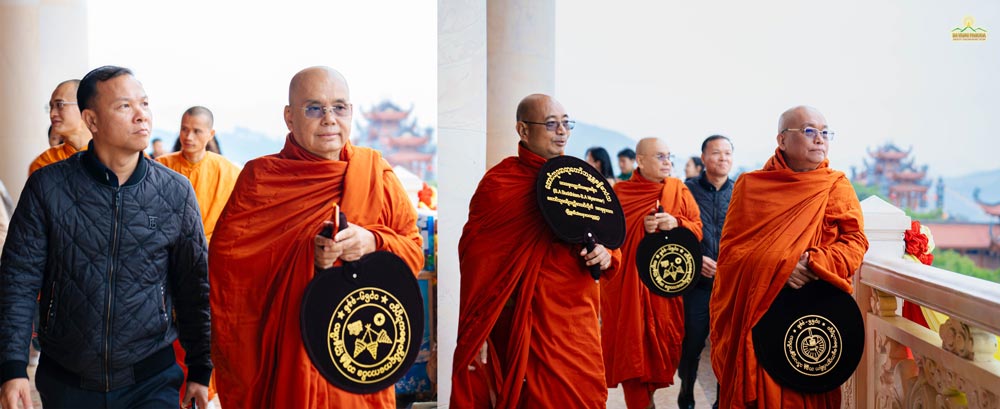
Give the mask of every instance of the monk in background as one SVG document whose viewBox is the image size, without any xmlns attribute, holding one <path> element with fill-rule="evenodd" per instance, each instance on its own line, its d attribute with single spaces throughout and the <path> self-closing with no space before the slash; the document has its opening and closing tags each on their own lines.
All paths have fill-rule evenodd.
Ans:
<svg viewBox="0 0 1000 409">
<path fill-rule="evenodd" d="M 156 158 L 158 162 L 188 178 L 194 190 L 199 207 L 207 243 L 210 243 L 216 223 L 229 198 L 240 172 L 239 168 L 220 155 L 207 151 L 207 144 L 215 135 L 213 113 L 205 107 L 197 106 L 188 109 L 182 116 L 179 138 L 183 150 Z M 179 367 L 187 374 L 187 367 L 183 364 L 186 354 L 179 342 L 173 344 Z M 209 386 L 209 400 L 215 399 L 214 377 Z"/>
<path fill-rule="evenodd" d="M 303 69 L 292 78 L 284 118 L 290 132 L 281 152 L 248 161 L 218 222 L 210 246 L 209 267 L 213 324 L 212 354 L 217 360 L 216 384 L 223 408 L 396 408 L 394 386 L 372 394 L 362 395 L 350 393 L 333 386 L 315 369 L 303 345 L 299 311 L 303 295 L 316 270 L 329 268 L 341 261 L 355 261 L 376 250 L 388 250 L 403 259 L 416 275 L 424 263 L 421 240 L 416 223 L 416 210 L 390 166 L 376 150 L 350 145 L 352 114 L 348 84 L 340 73 L 326 66 Z M 330 239 L 317 235 L 334 216 L 334 203 L 345 213 L 350 225 Z"/>
<path fill-rule="evenodd" d="M 60 83 L 52 93 L 47 110 L 51 125 L 49 136 L 50 142 L 56 135 L 63 143 L 51 147 L 38 156 L 29 166 L 29 176 L 37 170 L 43 167 L 65 159 L 80 151 L 86 150 L 92 138 L 92 134 L 83 121 L 77 101 L 77 91 L 80 80 L 72 79 Z"/>
<path fill-rule="evenodd" d="M 204 107 L 196 106 L 188 109 L 182 116 L 179 140 L 182 150 L 159 157 L 157 161 L 188 178 L 191 182 L 197 197 L 207 238 L 210 244 L 216 223 L 229 198 L 240 172 L 239 168 L 221 155 L 208 151 L 208 143 L 215 137 L 214 117 L 211 111 Z"/>
<path fill-rule="evenodd" d="M 684 306 L 682 297 L 667 298 L 652 293 L 640 280 L 635 261 L 637 248 L 647 233 L 671 230 L 680 227 L 688 229 L 700 240 L 702 235 L 702 224 L 698 205 L 689 190 L 680 179 L 670 177 L 670 149 L 662 139 L 646 138 L 639 141 L 635 149 L 638 168 L 627 181 L 617 183 L 614 187 L 626 217 L 626 239 L 622 248 L 623 272 L 601 280 L 602 340 L 607 386 L 613 388 L 622 385 L 626 404 L 629 409 L 653 408 L 652 396 L 655 390 L 672 385 L 680 357 L 684 331 Z M 657 212 L 657 201 L 664 210 Z"/>
<path fill-rule="evenodd" d="M 829 131 L 824 116 L 813 107 L 798 106 L 785 112 L 780 116 L 776 150 L 763 169 L 742 174 L 736 182 L 721 238 L 715 285 L 710 300 L 711 363 L 720 383 L 720 408 L 840 408 L 841 394 L 839 389 L 819 394 L 806 394 L 786 388 L 775 382 L 757 361 L 752 344 L 752 328 L 767 311 L 779 292 L 786 287 L 797 289 L 813 280 L 824 280 L 848 293 L 852 292 L 851 278 L 860 265 L 869 245 L 863 231 L 862 211 L 854 190 L 844 173 L 830 168 L 827 156 L 833 132 Z"/>
<path fill-rule="evenodd" d="M 563 154 L 574 124 L 561 104 L 547 95 L 535 94 L 523 99 L 518 106 L 516 130 L 520 138 L 517 156 L 504 159 L 485 174 L 470 202 L 469 217 L 459 243 L 461 286 L 458 338 L 454 359 L 451 407 L 464 409 L 493 408 L 605 408 L 607 399 L 599 327 L 600 287 L 590 276 L 588 266 L 597 265 L 607 274 L 615 272 L 620 261 L 620 252 L 608 250 L 599 244 L 590 253 L 582 246 L 561 242 L 546 224 L 536 200 L 535 187 L 540 169 L 546 160 Z"/>
</svg>

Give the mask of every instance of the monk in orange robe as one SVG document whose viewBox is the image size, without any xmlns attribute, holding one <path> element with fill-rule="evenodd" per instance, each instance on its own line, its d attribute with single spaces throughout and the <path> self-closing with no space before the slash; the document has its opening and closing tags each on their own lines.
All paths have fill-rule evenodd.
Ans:
<svg viewBox="0 0 1000 409">
<path fill-rule="evenodd" d="M 720 384 L 720 408 L 839 408 L 841 403 L 840 389 L 816 394 L 798 392 L 782 386 L 774 381 L 756 359 L 752 339 L 752 329 L 784 287 L 797 289 L 812 280 L 824 280 L 848 293 L 852 292 L 851 277 L 860 266 L 868 245 L 863 229 L 862 211 L 854 190 L 844 173 L 830 168 L 827 153 L 833 133 L 828 130 L 824 116 L 814 108 L 799 106 L 786 111 L 779 120 L 778 147 L 763 169 L 743 174 L 736 182 L 721 238 L 716 280 L 710 303 L 711 362 Z"/>
<path fill-rule="evenodd" d="M 217 221 L 232 191 L 240 171 L 238 167 L 220 155 L 207 151 L 207 144 L 215 136 L 214 123 L 214 115 L 206 107 L 196 106 L 188 109 L 182 116 L 179 139 L 182 147 L 181 151 L 158 157 L 158 162 L 188 178 L 194 189 L 199 206 L 207 241 L 209 244 Z M 187 376 L 187 368 L 184 362 L 186 354 L 179 341 L 175 341 L 173 345 L 178 364 Z M 210 382 L 208 400 L 215 398 L 214 376 Z"/>
<path fill-rule="evenodd" d="M 171 169 L 185 176 L 190 180 L 195 192 L 200 209 L 207 239 L 210 244 L 217 220 L 226 204 L 240 172 L 239 168 L 222 156 L 207 150 L 207 145 L 215 135 L 213 114 L 206 107 L 196 106 L 187 110 L 182 117 L 180 134 L 181 150 L 155 159 Z"/>
<path fill-rule="evenodd" d="M 672 385 L 680 357 L 684 331 L 683 297 L 666 298 L 652 293 L 640 280 L 635 262 L 637 249 L 645 234 L 659 230 L 668 231 L 681 226 L 689 230 L 700 240 L 702 236 L 702 224 L 698 205 L 691 193 L 680 179 L 670 177 L 670 151 L 666 143 L 656 137 L 639 140 L 635 150 L 638 169 L 629 180 L 617 183 L 614 188 L 623 208 L 626 219 L 626 239 L 621 251 L 624 262 L 622 273 L 601 280 L 602 340 L 607 386 L 613 388 L 622 385 L 627 407 L 631 409 L 643 409 L 651 407 L 654 390 Z M 664 209 L 657 213 L 657 200 Z"/>
<path fill-rule="evenodd" d="M 291 81 L 288 105 L 283 113 L 290 133 L 281 152 L 247 162 L 218 224 L 210 246 L 209 267 L 213 324 L 212 353 L 218 375 L 215 381 L 223 408 L 396 408 L 393 386 L 369 395 L 352 394 L 330 384 L 313 366 L 301 340 L 300 307 L 303 295 L 317 268 L 329 268 L 339 260 L 354 261 L 376 250 L 387 250 L 402 258 L 415 273 L 424 265 L 415 209 L 388 163 L 374 150 L 349 144 L 352 113 L 347 82 L 339 72 L 325 67 L 312 67 L 299 72 Z M 338 204 L 351 224 L 330 239 L 317 235 L 333 216 L 334 204 Z"/>
<path fill-rule="evenodd" d="M 607 399 L 600 339 L 599 314 L 600 286 L 589 275 L 589 266 L 598 265 L 606 274 L 615 272 L 620 261 L 620 251 L 609 251 L 599 244 L 593 251 L 560 241 L 547 225 L 537 204 L 534 188 L 540 169 L 547 159 L 562 155 L 573 125 L 561 104 L 546 95 L 534 94 L 523 99 L 517 109 L 517 131 L 521 139 L 517 156 L 506 158 L 486 173 L 471 200 L 468 220 L 459 243 L 461 283 L 458 341 L 454 357 L 451 408 L 605 408 Z M 486 359 L 480 359 L 485 342 Z"/>
<path fill-rule="evenodd" d="M 76 94 L 80 81 L 75 79 L 61 82 L 53 92 L 50 98 L 48 109 L 51 126 L 50 134 L 60 136 L 64 143 L 49 148 L 37 157 L 29 166 L 29 176 L 40 168 L 65 159 L 79 151 L 86 150 L 91 139 L 92 135 L 83 120 L 78 106 Z"/>
</svg>

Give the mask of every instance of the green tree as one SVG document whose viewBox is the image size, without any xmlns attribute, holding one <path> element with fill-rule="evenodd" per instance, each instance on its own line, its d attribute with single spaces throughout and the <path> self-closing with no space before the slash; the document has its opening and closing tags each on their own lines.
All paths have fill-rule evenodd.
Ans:
<svg viewBox="0 0 1000 409">
<path fill-rule="evenodd" d="M 977 266 L 972 259 L 953 250 L 940 250 L 936 249 L 933 251 L 934 257 L 933 266 L 965 275 L 978 278 L 996 283 L 1000 283 L 1000 269 L 987 269 Z"/>
</svg>

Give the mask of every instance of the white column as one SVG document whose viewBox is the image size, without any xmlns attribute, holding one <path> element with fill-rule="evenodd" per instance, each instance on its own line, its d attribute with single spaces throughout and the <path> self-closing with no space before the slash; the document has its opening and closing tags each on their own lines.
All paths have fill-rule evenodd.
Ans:
<svg viewBox="0 0 1000 409">
<path fill-rule="evenodd" d="M 869 243 L 869 249 L 865 257 L 880 256 L 895 258 L 903 257 L 905 248 L 903 232 L 910 229 L 911 220 L 904 211 L 898 208 L 876 196 L 870 196 L 861 202 L 864 219 L 864 230 Z"/>
<path fill-rule="evenodd" d="M 486 159 L 487 75 L 487 0 L 438 0 L 438 145 L 439 187 L 438 263 L 437 312 L 438 354 L 437 388 L 439 407 L 447 407 L 450 398 L 453 355 L 456 344 L 460 296 L 460 278 L 457 248 L 462 229 L 467 219 L 470 198 L 487 167 Z"/>
<path fill-rule="evenodd" d="M 89 70 L 88 25 L 87 0 L 42 0 L 40 8 L 40 23 L 41 75 L 40 79 L 47 100 L 57 84 L 68 79 L 81 79 Z"/>
<path fill-rule="evenodd" d="M 525 96 L 534 93 L 554 94 L 555 24 L 555 0 L 488 0 L 488 74 L 487 165 L 491 166 L 516 153 L 518 137 L 515 130 L 516 105 Z"/>
<path fill-rule="evenodd" d="M 0 57 L 4 61 L 0 66 L 0 123 L 4 127 L 0 133 L 0 178 L 16 201 L 26 180 L 29 163 L 48 146 L 45 133 L 47 121 L 44 107 L 49 99 L 40 86 L 39 1 L 19 0 L 0 0 Z"/>
</svg>

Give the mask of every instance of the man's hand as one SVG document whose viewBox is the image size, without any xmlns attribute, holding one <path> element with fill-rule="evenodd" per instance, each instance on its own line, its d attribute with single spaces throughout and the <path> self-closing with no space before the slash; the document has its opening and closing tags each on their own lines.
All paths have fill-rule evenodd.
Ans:
<svg viewBox="0 0 1000 409">
<path fill-rule="evenodd" d="M 798 289 L 809 282 L 819 279 L 808 267 L 809 252 L 804 252 L 795 266 L 786 284 L 791 288 Z"/>
<path fill-rule="evenodd" d="M 348 222 L 348 228 L 337 233 L 334 237 L 335 241 L 341 252 L 340 258 L 345 261 L 355 261 L 366 255 L 375 251 L 375 238 L 372 232 L 360 226 Z"/>
<path fill-rule="evenodd" d="M 652 233 L 658 230 L 667 231 L 677 228 L 679 224 L 676 218 L 668 213 L 662 212 L 651 215 L 644 216 L 644 230 L 648 233 Z"/>
<path fill-rule="evenodd" d="M 594 250 L 589 253 L 586 248 L 581 249 L 580 255 L 584 260 L 587 266 L 599 265 L 601 270 L 607 270 L 611 265 L 611 256 L 609 251 L 601 244 L 597 244 Z"/>
<path fill-rule="evenodd" d="M 192 397 L 197 404 L 197 409 L 206 409 L 208 406 L 208 387 L 195 382 L 187 382 L 184 394 L 182 397 L 183 404 L 182 408 L 192 408 L 191 402 Z"/>
<path fill-rule="evenodd" d="M 340 246 L 336 246 L 335 240 L 318 235 L 314 237 L 315 254 L 314 261 L 316 267 L 320 269 L 326 269 L 332 267 L 337 258 L 341 256 L 342 251 Z M 329 221 L 325 221 L 324 226 L 329 225 L 333 226 L 333 223 Z"/>
<path fill-rule="evenodd" d="M 33 408 L 32 400 L 30 394 L 30 386 L 28 378 L 16 378 L 4 382 L 0 388 L 0 397 L 3 397 L 0 401 L 0 408 L 5 409 L 18 409 L 18 402 L 21 402 L 23 408 L 28 409 Z"/>
<path fill-rule="evenodd" d="M 714 278 L 716 274 L 717 268 L 717 262 L 711 258 L 707 256 L 703 256 L 703 261 L 701 273 L 704 277 L 710 278 Z"/>
</svg>

